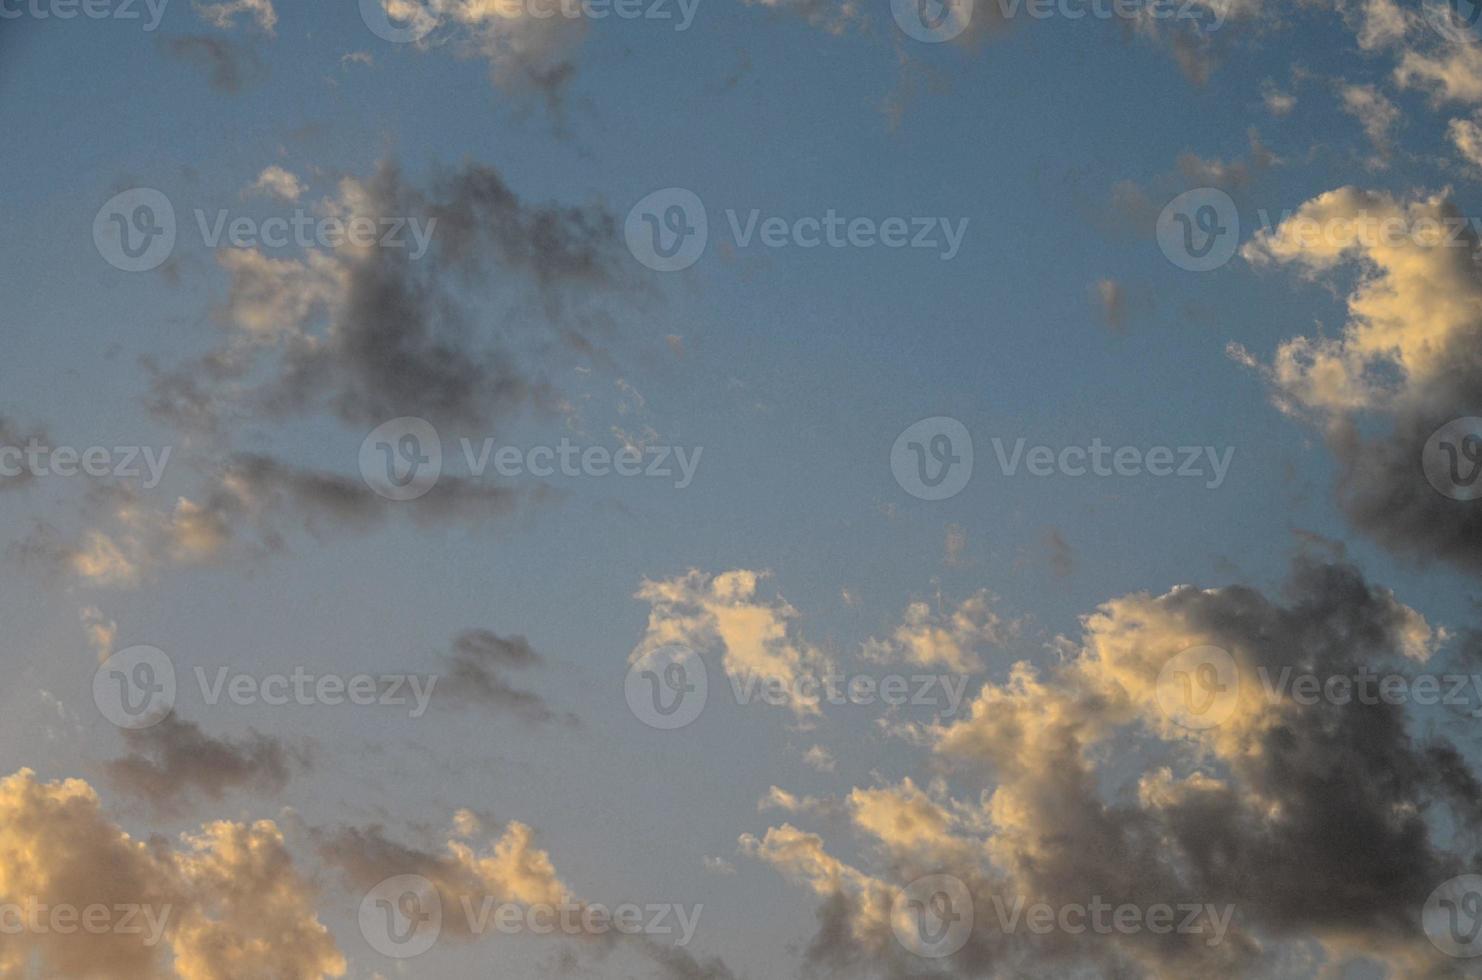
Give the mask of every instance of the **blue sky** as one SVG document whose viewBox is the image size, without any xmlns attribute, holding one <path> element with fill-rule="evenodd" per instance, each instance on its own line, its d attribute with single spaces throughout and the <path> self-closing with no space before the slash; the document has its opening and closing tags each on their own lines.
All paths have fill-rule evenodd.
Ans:
<svg viewBox="0 0 1482 980">
<path fill-rule="evenodd" d="M 0 3 L 0 119 L 9 179 L 0 206 L 0 318 L 8 343 L 0 417 L 5 444 L 171 448 L 163 480 L 21 475 L 0 496 L 8 539 L 0 576 L 15 681 L 0 696 L 0 773 L 17 773 L 0 805 L 35 807 L 66 777 L 87 780 L 112 843 L 197 833 L 207 821 L 273 821 L 305 899 L 293 922 L 322 922 L 334 951 L 202 966 L 181 937 L 137 976 L 627 976 L 962 975 L 1246 975 L 1445 976 L 1465 965 L 1427 942 L 1411 881 L 1394 886 L 1394 908 L 1340 906 L 1368 880 L 1234 889 L 1192 856 L 1178 879 L 1206 902 L 1232 901 L 1241 938 L 1210 952 L 1117 939 L 995 945 L 979 936 L 941 961 L 909 955 L 870 900 L 930 871 L 957 875 L 973 889 L 1017 889 L 1066 904 L 1002 806 L 1125 807 L 1176 856 L 1218 833 L 1179 822 L 1137 790 L 1159 767 L 1229 782 L 1242 806 L 1280 809 L 1281 779 L 1248 769 L 1281 727 L 1312 734 L 1318 757 L 1394 767 L 1446 736 L 1473 765 L 1465 714 L 1407 706 L 1399 734 L 1358 707 L 1281 705 L 1192 736 L 1140 712 L 1134 668 L 1110 654 L 1125 623 L 1142 622 L 1150 658 L 1201 642 L 1233 647 L 1245 681 L 1262 665 L 1328 671 L 1399 662 L 1412 672 L 1469 672 L 1480 525 L 1465 505 L 1426 487 L 1415 433 L 1476 412 L 1471 362 L 1482 305 L 1464 248 L 1303 247 L 1281 222 L 1299 213 L 1333 225 L 1367 214 L 1476 215 L 1482 58 L 1436 29 L 1435 10 L 1390 4 L 1219 3 L 1220 29 L 1022 16 L 991 30 L 988 3 L 954 41 L 923 44 L 901 31 L 888 4 L 700 1 L 692 21 L 502 19 L 472 0 L 370 0 L 404 21 L 418 8 L 437 24 L 418 44 L 381 39 L 354 4 L 171 1 L 153 32 L 136 20 L 46 18 Z M 450 896 L 469 871 L 446 842 L 460 810 L 479 816 L 476 850 L 527 824 L 563 887 L 587 901 L 704 905 L 683 964 L 644 946 L 452 935 L 414 960 L 382 956 L 357 927 L 356 907 L 376 875 L 423 874 Z M 791 672 L 950 674 L 967 682 L 962 710 L 844 706 L 821 713 L 726 701 L 727 681 L 768 662 Z M 277 672 L 437 674 L 441 686 L 421 718 L 387 706 L 203 704 L 190 672 L 222 665 L 258 678 Z M 223 210 L 252 224 L 294 213 L 440 218 L 426 257 L 333 246 L 211 248 L 194 217 Z M 610 476 L 471 478 L 458 439 L 510 446 L 699 447 L 693 482 Z M 964 228 L 960 250 L 736 246 L 726 215 L 942 219 Z M 1207 447 L 1230 460 L 1223 478 L 1003 474 L 993 440 L 1007 446 Z M 1017 710 L 1042 721 L 1071 716 L 1100 801 L 1027 785 L 996 749 L 964 762 L 953 753 Z M 110 725 L 90 694 L 98 663 L 136 644 L 164 650 L 183 679 L 172 722 L 136 733 Z M 628 670 L 667 640 L 689 644 L 709 670 L 712 702 L 681 734 L 648 728 L 622 695 Z M 424 499 L 390 503 L 360 476 L 362 440 L 383 421 L 425 415 L 442 438 L 444 475 Z M 909 425 L 934 416 L 958 420 L 974 441 L 973 477 L 950 500 L 919 500 L 892 474 L 892 445 Z M 1152 233 L 1164 205 L 1194 189 L 1227 192 L 1239 212 L 1239 253 L 1209 273 L 1181 269 Z M 677 273 L 650 270 L 623 243 L 631 208 L 666 187 L 693 191 L 709 218 L 705 254 Z M 133 187 L 158 190 L 175 209 L 176 245 L 156 269 L 125 272 L 93 238 L 100 207 Z M 1375 812 L 1425 811 L 1409 867 L 1433 887 L 1464 870 L 1473 809 L 1440 787 L 1398 788 Z M 849 870 L 825 877 L 767 831 L 796 824 Z M 449 357 L 400 362 L 401 297 Z M 1093 883 L 1095 841 L 1070 822 L 1058 859 Z M 57 969 L 47 937 L 26 936 L 0 970 Z M 939 632 L 924 647 L 899 639 L 915 603 Z M 197 415 L 166 411 L 165 389 L 190 381 Z M 882 835 L 870 817 L 890 804 L 918 814 Z M 1024 768 L 1059 758 L 1046 737 L 1020 747 Z M 401 842 L 403 869 L 387 861 L 355 833 Z M 1301 367 L 1304 336 L 1332 356 L 1328 373 Z M 45 836 L 2 846 L 82 860 Z M 0 880 L 6 902 L 40 890 L 17 872 Z M 1144 906 L 1168 884 L 1123 874 Z M 1281 612 L 1262 631 L 1245 586 Z M 437 400 L 452 377 L 472 378 L 464 403 Z M 1282 851 L 1269 841 L 1239 855 L 1255 869 Z M 1015 687 L 1019 662 L 1033 665 L 1046 689 Z M 469 490 L 465 511 L 441 509 L 455 485 Z M 739 569 L 757 585 L 721 595 Z M 1359 736 L 1374 723 L 1393 751 Z"/>
</svg>

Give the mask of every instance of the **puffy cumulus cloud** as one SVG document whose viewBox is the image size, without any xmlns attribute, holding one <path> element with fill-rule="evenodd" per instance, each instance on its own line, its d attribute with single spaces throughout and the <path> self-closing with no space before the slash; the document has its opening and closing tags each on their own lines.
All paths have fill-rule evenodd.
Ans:
<svg viewBox="0 0 1482 980">
<path fill-rule="evenodd" d="M 378 0 L 392 27 L 411 32 L 423 50 L 446 48 L 461 57 L 479 57 L 487 60 L 492 83 L 509 91 L 533 90 L 544 96 L 554 110 L 560 111 L 564 90 L 575 73 L 572 57 L 586 34 L 585 18 L 558 16 L 534 16 L 531 5 L 517 0 Z"/>
<path fill-rule="evenodd" d="M 943 964 L 952 976 L 970 977 L 1095 975 L 1156 977 L 1285 975 L 1294 950 L 1311 959 L 1307 976 L 1366 956 L 1402 976 L 1448 976 L 1454 964 L 1431 947 L 1420 925 L 1421 910 L 1434 887 L 1465 869 L 1482 827 L 1482 787 L 1453 744 L 1408 720 L 1404 705 L 1341 699 L 1295 700 L 1278 682 L 1284 670 L 1327 676 L 1406 670 L 1434 658 L 1442 633 L 1350 565 L 1301 556 L 1280 597 L 1242 586 L 1117 597 L 1084 618 L 1080 641 L 1063 640 L 1061 660 L 1047 671 L 1018 663 L 1002 682 L 984 684 L 968 716 L 932 731 L 932 761 L 980 795 L 954 799 L 945 780 L 857 788 L 846 798 L 849 826 L 862 848 L 857 866 L 841 860 L 822 835 L 786 823 L 741 839 L 741 848 L 819 895 L 819 927 L 806 953 L 812 965 L 860 976 L 920 977 L 924 966 L 895 941 L 890 921 L 898 890 L 922 874 L 951 873 L 973 897 L 976 924 L 964 947 Z M 1070 904 L 1197 905 L 1230 917 L 1218 943 L 1205 933 L 1031 931 L 1006 927 L 999 913 L 1019 899 L 1060 907 Z M 1212 728 L 1183 728 L 1163 710 L 1158 680 L 1171 658 L 1196 645 L 1227 650 L 1235 670 L 1226 720 Z M 783 789 L 772 790 L 775 806 L 806 817 L 808 809 Z"/>
<path fill-rule="evenodd" d="M 343 976 L 347 966 L 332 937 L 315 916 L 313 887 L 297 870 L 277 827 L 268 820 L 251 824 L 217 821 L 181 838 L 175 847 L 165 840 L 135 841 L 104 813 L 95 790 L 79 779 L 43 783 L 25 769 L 0 780 L 0 902 L 57 906 L 142 907 L 142 933 L 26 930 L 0 944 L 0 975 L 25 976 L 38 966 L 45 975 L 118 980 L 239 980 L 245 978 L 304 980 Z M 158 923 L 157 942 L 149 942 L 152 921 Z"/>
<path fill-rule="evenodd" d="M 277 13 L 271 0 L 225 0 L 213 3 L 202 3 L 197 0 L 193 0 L 192 6 L 202 19 L 216 27 L 226 30 L 235 27 L 237 17 L 243 14 L 261 30 L 269 34 L 273 34 L 277 23 Z"/>
<path fill-rule="evenodd" d="M 1341 466 L 1338 484 L 1339 502 L 1352 522 L 1393 550 L 1425 559 L 1440 557 L 1475 571 L 1482 568 L 1482 513 L 1436 492 L 1422 472 L 1422 452 L 1430 435 L 1455 417 L 1469 415 L 1482 397 L 1482 276 L 1473 262 L 1476 239 L 1445 193 L 1404 199 L 1387 194 L 1346 187 L 1315 197 L 1273 230 L 1259 232 L 1242 252 L 1256 266 L 1290 266 L 1311 280 L 1336 279 L 1340 273 L 1357 270 L 1346 297 L 1348 319 L 1338 335 L 1314 338 L 1299 336 L 1281 343 L 1265 373 L 1282 408 L 1311 417 L 1322 429 Z M 1248 352 L 1234 348 L 1236 358 L 1255 364 Z"/>
<path fill-rule="evenodd" d="M 284 788 L 293 772 L 309 766 L 308 749 L 253 731 L 240 738 L 220 738 L 206 734 L 197 724 L 171 716 L 151 727 L 122 732 L 129 753 L 104 765 L 108 780 L 118 791 L 134 796 L 162 813 L 177 814 L 198 799 L 220 801 L 227 792 L 235 790 L 272 794 Z"/>
<path fill-rule="evenodd" d="M 941 667 L 957 673 L 972 673 L 982 670 L 983 665 L 979 653 L 983 648 L 1000 645 L 1017 631 L 1017 624 L 1005 621 L 994 609 L 995 597 L 985 589 L 962 601 L 951 613 L 935 611 L 927 601 L 916 601 L 908 605 L 901 625 L 886 639 L 871 639 L 864 644 L 862 652 L 865 659 L 877 662 L 903 662 L 922 667 Z"/>
<path fill-rule="evenodd" d="M 1466 162 L 1475 167 L 1482 167 L 1482 114 L 1475 113 L 1469 118 L 1460 118 L 1451 120 L 1448 126 L 1447 135 L 1451 142 Z"/>
<path fill-rule="evenodd" d="M 257 179 L 242 190 L 243 196 L 248 197 L 254 194 L 294 202 L 304 195 L 304 184 L 293 171 L 284 169 L 274 163 L 263 168 Z"/>
<path fill-rule="evenodd" d="M 651 609 L 645 634 L 629 659 L 635 662 L 658 648 L 673 644 L 699 652 L 720 651 L 725 673 L 739 682 L 779 683 L 790 693 L 789 706 L 799 718 L 820 714 L 818 698 L 798 697 L 800 679 L 821 677 L 831 668 L 827 654 L 798 637 L 793 625 L 798 611 L 780 596 L 771 600 L 758 595 L 758 587 L 766 573 L 740 569 L 711 576 L 694 569 L 670 580 L 645 580 L 634 598 L 649 602 Z"/>
<path fill-rule="evenodd" d="M 742 0 L 749 6 L 756 6 L 777 13 L 800 18 L 811 26 L 835 36 L 841 35 L 853 30 L 861 30 L 869 28 L 871 20 L 857 0 Z"/>
<path fill-rule="evenodd" d="M 1402 88 L 1413 88 L 1428 91 L 1435 103 L 1456 102 L 1473 103 L 1482 102 L 1482 49 L 1478 45 L 1465 43 L 1449 43 L 1430 54 L 1413 48 L 1403 52 L 1394 73 L 1395 82 Z"/>
</svg>

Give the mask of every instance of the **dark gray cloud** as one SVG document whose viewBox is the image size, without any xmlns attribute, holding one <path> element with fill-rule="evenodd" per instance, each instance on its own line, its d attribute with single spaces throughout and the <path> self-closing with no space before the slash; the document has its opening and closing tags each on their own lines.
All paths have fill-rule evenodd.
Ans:
<svg viewBox="0 0 1482 980">
<path fill-rule="evenodd" d="M 203 35 L 191 35 L 182 37 L 161 38 L 158 42 L 166 53 L 175 58 L 193 65 L 204 71 L 212 88 L 227 94 L 236 94 L 244 85 L 258 80 L 265 75 L 265 68 L 257 52 L 248 45 L 222 38 Z"/>
<path fill-rule="evenodd" d="M 170 716 L 150 728 L 123 731 L 129 754 L 105 763 L 105 774 L 112 786 L 164 813 L 179 813 L 198 800 L 218 802 L 231 790 L 273 794 L 282 790 L 295 770 L 305 770 L 311 762 L 308 750 L 251 730 L 241 739 L 217 738 L 205 733 L 198 725 Z"/>
<path fill-rule="evenodd" d="M 446 677 L 444 681 L 448 699 L 470 705 L 486 706 L 498 713 L 510 713 L 532 722 L 545 722 L 560 719 L 567 724 L 576 724 L 576 718 L 569 714 L 557 715 L 538 694 L 515 688 L 503 677 L 502 670 L 519 670 L 539 665 L 544 659 L 532 649 L 525 637 L 519 635 L 503 638 L 488 630 L 478 629 L 465 631 L 454 638 L 452 653 L 446 657 Z"/>
</svg>

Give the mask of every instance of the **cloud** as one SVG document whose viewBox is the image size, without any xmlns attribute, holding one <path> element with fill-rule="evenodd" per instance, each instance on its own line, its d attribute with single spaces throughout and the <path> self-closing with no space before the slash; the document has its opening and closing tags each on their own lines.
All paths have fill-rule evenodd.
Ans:
<svg viewBox="0 0 1482 980">
<path fill-rule="evenodd" d="M 465 630 L 453 639 L 453 653 L 445 658 L 446 676 L 444 683 L 449 697 L 464 703 L 486 706 L 498 713 L 509 713 L 535 723 L 554 721 L 558 717 L 540 695 L 512 687 L 501 674 L 504 669 L 520 670 L 541 664 L 544 659 L 533 650 L 524 636 L 501 637 L 489 630 Z M 561 717 L 566 724 L 575 724 L 575 717 L 568 714 Z"/>
<path fill-rule="evenodd" d="M 1101 278 L 1094 285 L 1095 296 L 1107 325 L 1116 333 L 1121 334 L 1126 332 L 1127 299 L 1123 285 L 1114 279 Z"/>
<path fill-rule="evenodd" d="M 1482 516 L 1466 503 L 1445 498 L 1430 485 L 1422 469 L 1423 449 L 1431 433 L 1477 404 L 1482 394 L 1482 365 L 1475 355 L 1482 343 L 1482 278 L 1471 258 L 1477 241 L 1445 193 L 1407 198 L 1345 187 L 1315 197 L 1275 229 L 1259 231 L 1242 252 L 1255 266 L 1288 265 L 1310 279 L 1329 279 L 1350 268 L 1359 271 L 1346 296 L 1347 320 L 1338 336 L 1296 337 L 1279 344 L 1272 363 L 1263 369 L 1279 406 L 1318 425 L 1339 462 L 1338 500 L 1350 521 L 1394 551 L 1423 560 L 1442 558 L 1475 572 L 1482 569 Z M 1236 347 L 1237 360 L 1251 357 Z"/>
<path fill-rule="evenodd" d="M 1482 828 L 1482 788 L 1452 744 L 1435 734 L 1411 735 L 1402 705 L 1267 697 L 1260 676 L 1290 668 L 1323 676 L 1412 667 L 1433 657 L 1442 633 L 1349 565 L 1299 557 L 1279 601 L 1244 586 L 1116 597 L 1085 618 L 1080 641 L 1062 641 L 1062 660 L 1045 672 L 1020 662 L 1003 681 L 984 684 L 967 716 L 933 731 L 932 759 L 981 795 L 954 799 L 943 780 L 857 788 L 848 797 L 849 826 L 859 841 L 860 865 L 844 863 L 824 836 L 786 824 L 741 837 L 741 848 L 817 894 L 819 926 L 805 954 L 815 969 L 861 976 L 918 977 L 921 963 L 894 940 L 891 918 L 896 891 L 922 874 L 949 873 L 963 882 L 973 897 L 978 923 L 963 949 L 943 964 L 955 975 L 1249 976 L 1279 973 L 1276 958 L 1287 943 L 1313 943 L 1333 968 L 1354 956 L 1371 956 L 1404 976 L 1440 975 L 1419 915 L 1431 890 L 1470 865 L 1468 844 Z M 1033 934 L 996 925 L 995 906 L 1016 899 L 1051 904 L 1201 904 L 1235 909 L 1222 943 L 1197 934 Z M 1173 655 L 1203 644 L 1229 651 L 1237 679 L 1230 717 L 1214 729 L 1185 729 L 1163 712 L 1158 694 L 1160 673 Z"/>
<path fill-rule="evenodd" d="M 28 900 L 50 906 L 144 906 L 138 923 L 149 929 L 149 914 L 161 921 L 161 942 L 150 945 L 147 936 L 114 929 L 99 933 L 79 930 L 71 934 L 32 930 L 9 936 L 0 950 L 0 975 L 23 975 L 38 967 L 46 976 L 105 976 L 119 980 L 229 980 L 246 976 L 271 976 L 288 980 L 314 980 L 345 975 L 347 963 L 314 911 L 315 890 L 297 869 L 277 827 L 266 819 L 252 824 L 218 821 L 204 825 L 198 833 L 182 835 L 177 843 L 135 840 L 104 814 L 94 789 L 79 779 L 43 783 L 28 769 L 0 780 L 0 901 L 23 906 Z"/>
<path fill-rule="evenodd" d="M 504 4 L 496 0 L 378 0 L 393 27 L 411 30 L 418 36 L 417 47 L 423 50 L 447 49 L 460 57 L 479 57 L 487 61 L 492 84 L 515 93 L 526 91 L 538 94 L 556 111 L 560 112 L 564 91 L 575 73 L 572 57 L 586 34 L 585 18 L 534 15 L 529 6 Z"/>
<path fill-rule="evenodd" d="M 201 35 L 160 38 L 160 43 L 169 55 L 203 69 L 212 88 L 227 94 L 236 94 L 244 85 L 261 77 L 264 73 L 264 66 L 253 48 L 229 40 Z"/>
<path fill-rule="evenodd" d="M 788 692 L 797 693 L 799 678 L 823 676 L 830 662 L 824 653 L 796 636 L 792 624 L 798 613 L 785 599 L 766 600 L 758 596 L 758 586 L 767 573 L 738 569 L 711 577 L 695 569 L 669 580 L 645 580 L 635 597 L 651 605 L 646 633 L 630 657 L 630 663 L 663 646 L 677 644 L 697 652 L 719 651 L 726 674 L 739 681 L 754 679 L 763 684 L 775 678 Z M 789 707 L 800 718 L 820 714 L 817 700 L 789 697 Z"/>
<path fill-rule="evenodd" d="M 244 196 L 254 194 L 271 197 L 288 202 L 295 202 L 303 195 L 305 188 L 297 176 L 278 165 L 269 165 L 263 170 L 252 184 L 244 190 Z"/>
<path fill-rule="evenodd" d="M 389 162 L 368 179 L 343 178 L 336 196 L 323 202 L 327 218 L 375 223 L 378 241 L 394 222 L 401 230 L 402 247 L 351 245 L 309 249 L 302 258 L 275 258 L 258 249 L 221 249 L 217 261 L 232 279 L 228 300 L 218 315 L 229 330 L 226 344 L 202 358 L 157 374 L 152 405 L 167 421 L 210 431 L 222 415 L 279 418 L 327 410 L 348 423 L 374 425 L 399 416 L 421 416 L 436 425 L 488 425 L 519 407 L 551 398 L 548 383 L 528 375 L 511 346 L 495 341 L 499 334 L 535 342 L 543 331 L 540 319 L 510 325 L 512 333 L 472 324 L 465 289 L 501 282 L 499 298 L 512 305 L 526 300 L 520 289 L 527 286 L 557 329 L 553 347 L 577 352 L 592 349 L 580 314 L 591 292 L 618 291 L 616 220 L 601 206 L 530 205 L 518 199 L 495 170 L 474 164 L 436 180 L 429 194 L 407 184 Z"/>
<path fill-rule="evenodd" d="M 170 716 L 155 726 L 123 732 L 129 755 L 106 762 L 105 771 L 111 785 L 165 813 L 176 814 L 198 800 L 220 801 L 229 790 L 275 794 L 283 789 L 294 770 L 308 767 L 308 751 L 254 731 L 239 739 L 219 738 L 205 734 L 198 725 Z"/>
<path fill-rule="evenodd" d="M 1393 132 L 1401 119 L 1401 113 L 1398 107 L 1372 85 L 1350 85 L 1340 86 L 1340 99 L 1343 110 L 1361 121 L 1366 134 L 1377 155 L 1369 161 L 1371 169 L 1382 169 L 1388 165 L 1388 161 L 1393 149 Z"/>
<path fill-rule="evenodd" d="M 197 0 L 192 0 L 194 9 L 202 19 L 216 27 L 225 30 L 234 29 L 237 16 L 244 13 L 264 32 L 273 35 L 277 21 L 277 14 L 271 0 L 226 0 L 214 3 L 202 3 Z"/>
<path fill-rule="evenodd" d="M 908 605 L 901 625 L 886 639 L 872 639 L 863 644 L 862 653 L 864 659 L 878 663 L 901 662 L 920 667 L 939 667 L 958 673 L 976 673 L 984 668 L 978 652 L 987 647 L 999 646 L 1017 631 L 1016 624 L 1006 621 L 992 608 L 997 599 L 986 590 L 979 590 L 949 613 L 935 611 L 929 602 L 915 601 Z"/>
</svg>

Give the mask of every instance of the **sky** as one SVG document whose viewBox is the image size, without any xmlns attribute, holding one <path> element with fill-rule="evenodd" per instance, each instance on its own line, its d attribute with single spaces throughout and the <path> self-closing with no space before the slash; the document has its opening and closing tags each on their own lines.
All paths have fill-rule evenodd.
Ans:
<svg viewBox="0 0 1482 980">
<path fill-rule="evenodd" d="M 0 687 L 0 977 L 365 978 L 1463 977 L 1482 964 L 1482 645 L 1478 644 L 1482 497 L 1482 27 L 1469 0 L 1180 0 L 340 0 L 0 0 L 1 197 L 0 604 L 10 682 Z"/>
</svg>

